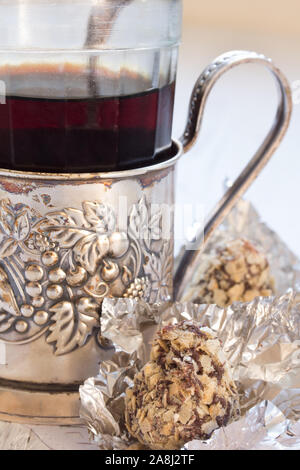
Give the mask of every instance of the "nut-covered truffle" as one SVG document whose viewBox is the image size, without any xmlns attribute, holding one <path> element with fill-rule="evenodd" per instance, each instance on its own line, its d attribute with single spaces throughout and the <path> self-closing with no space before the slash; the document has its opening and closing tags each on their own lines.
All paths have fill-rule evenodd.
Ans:
<svg viewBox="0 0 300 470">
<path fill-rule="evenodd" d="M 126 424 L 131 435 L 152 449 L 178 449 L 187 442 L 194 439 L 208 439 L 214 430 L 219 427 L 225 426 L 239 414 L 238 407 L 238 396 L 236 388 L 231 376 L 218 340 L 212 331 L 207 328 L 201 328 L 197 322 L 185 321 L 179 324 L 165 326 L 158 334 L 153 344 L 150 360 L 134 378 L 134 386 L 126 391 Z"/>
<path fill-rule="evenodd" d="M 230 305 L 235 301 L 249 302 L 259 296 L 267 297 L 274 293 L 274 282 L 270 274 L 269 264 L 265 255 L 261 252 L 248 241 L 243 239 L 238 239 L 230 242 L 225 246 L 218 249 L 215 255 L 207 259 L 206 262 L 200 265 L 192 286 L 187 293 L 184 299 L 186 301 L 192 301 L 199 304 L 216 304 L 220 307 L 226 307 Z"/>
</svg>

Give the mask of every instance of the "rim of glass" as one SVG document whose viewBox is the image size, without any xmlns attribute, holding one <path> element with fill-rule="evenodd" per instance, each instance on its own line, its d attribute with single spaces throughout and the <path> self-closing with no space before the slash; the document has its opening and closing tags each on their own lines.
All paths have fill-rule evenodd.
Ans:
<svg viewBox="0 0 300 470">
<path fill-rule="evenodd" d="M 181 41 L 176 41 L 178 42 L 174 42 L 158 46 L 148 46 L 116 48 L 102 48 L 104 49 L 88 48 L 77 49 L 67 48 L 59 49 L 45 48 L 41 49 L 29 48 L 22 48 L 18 49 L 14 48 L 2 48 L 0 45 L 0 53 L 12 53 L 19 54 L 26 53 L 45 54 L 43 53 L 62 54 L 66 53 L 83 54 L 96 55 L 100 53 L 115 53 L 127 51 L 133 51 L 135 52 L 151 50 L 152 51 L 174 48 L 180 46 Z"/>
<path fill-rule="evenodd" d="M 68 172 L 64 173 L 58 173 L 38 172 L 17 170 L 5 169 L 0 168 L 0 176 L 15 178 L 45 180 L 65 180 L 74 181 L 79 180 L 83 181 L 88 180 L 107 180 L 111 179 L 115 180 L 120 179 L 141 176 L 148 173 L 151 173 L 166 169 L 173 166 L 183 154 L 183 145 L 181 141 L 177 139 L 172 139 L 172 144 L 174 147 L 174 155 L 167 159 L 157 163 L 136 168 L 122 170 L 85 173 L 80 173 L 76 172 L 72 173 Z"/>
</svg>

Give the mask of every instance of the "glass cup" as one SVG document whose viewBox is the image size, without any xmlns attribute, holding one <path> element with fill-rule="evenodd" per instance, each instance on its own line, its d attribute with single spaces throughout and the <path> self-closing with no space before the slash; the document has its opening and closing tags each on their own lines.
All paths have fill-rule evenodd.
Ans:
<svg viewBox="0 0 300 470">
<path fill-rule="evenodd" d="M 0 8 L 0 79 L 6 99 L 0 110 L 0 167 L 18 170 L 55 172 L 78 172 L 119 170 L 146 165 L 171 157 L 171 138 L 178 46 L 181 22 L 181 0 L 134 0 L 120 1 L 66 0 L 55 2 L 42 0 L 30 1 L 2 1 Z"/>
</svg>

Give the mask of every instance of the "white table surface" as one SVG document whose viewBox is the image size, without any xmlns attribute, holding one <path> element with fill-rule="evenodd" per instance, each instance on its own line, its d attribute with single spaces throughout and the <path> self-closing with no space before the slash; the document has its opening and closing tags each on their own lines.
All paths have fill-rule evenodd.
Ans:
<svg viewBox="0 0 300 470">
<path fill-rule="evenodd" d="M 197 202 L 205 205 L 205 212 L 209 211 L 221 195 L 225 178 L 234 179 L 246 164 L 263 139 L 273 121 L 277 104 L 277 96 L 274 81 L 268 71 L 258 65 L 245 65 L 230 72 L 222 78 L 210 97 L 200 136 L 194 148 L 181 159 L 178 170 L 177 201 L 183 203 Z M 291 83 L 300 80 L 299 37 L 284 37 L 245 32 L 204 30 L 186 25 L 184 29 L 183 40 L 180 54 L 173 134 L 176 138 L 182 134 L 186 119 L 188 102 L 195 80 L 206 65 L 217 56 L 226 51 L 236 49 L 254 50 L 271 57 L 287 76 Z M 300 104 L 294 106 L 294 110 L 290 128 L 281 146 L 246 195 L 260 213 L 264 221 L 273 228 L 295 253 L 300 256 L 300 223 L 299 219 L 300 181 L 300 160 L 299 156 L 300 130 Z M 178 240 L 176 248 L 181 244 Z M 179 221 L 175 223 L 178 228 Z"/>
<path fill-rule="evenodd" d="M 29 425 L 4 422 L 0 422 L 0 450 L 98 450 L 97 446 L 90 442 L 88 434 L 87 428 L 83 426 L 51 426 L 37 425 L 33 426 Z"/>
</svg>

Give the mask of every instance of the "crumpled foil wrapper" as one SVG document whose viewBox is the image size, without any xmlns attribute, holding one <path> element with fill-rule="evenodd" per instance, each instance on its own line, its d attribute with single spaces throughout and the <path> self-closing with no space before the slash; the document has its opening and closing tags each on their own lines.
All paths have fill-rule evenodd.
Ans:
<svg viewBox="0 0 300 470">
<path fill-rule="evenodd" d="M 295 293 L 291 291 L 284 295 L 271 298 L 258 298 L 249 303 L 236 303 L 226 309 L 222 309 L 214 305 L 174 304 L 149 305 L 143 302 L 129 299 L 105 299 L 102 310 L 101 327 L 102 335 L 111 342 L 113 348 L 111 358 L 100 365 L 99 375 L 95 378 L 88 379 L 80 389 L 82 407 L 81 414 L 100 449 L 127 449 L 133 442 L 127 432 L 124 421 L 124 401 L 126 388 L 132 384 L 134 375 L 148 360 L 152 339 L 157 329 L 166 324 L 193 319 L 210 328 L 217 334 L 223 345 L 223 350 L 233 370 L 233 375 L 239 389 L 242 413 L 241 419 L 225 428 L 216 431 L 208 441 L 196 441 L 186 444 L 187 449 L 300 449 L 300 303 L 297 303 Z"/>
<path fill-rule="evenodd" d="M 229 424 L 226 428 L 222 428 L 215 431 L 211 438 L 207 441 L 192 441 L 184 446 L 184 449 L 191 451 L 196 450 L 299 450 L 300 446 L 300 423 L 294 423 L 287 419 L 278 407 L 269 401 L 264 401 L 249 410 L 243 418 L 236 422 Z"/>
<path fill-rule="evenodd" d="M 279 236 L 263 222 L 259 214 L 250 202 L 242 199 L 234 207 L 221 225 L 215 231 L 205 246 L 202 252 L 200 261 L 191 284 L 197 284 L 197 273 L 202 271 L 200 266 L 206 266 L 208 262 L 215 254 L 218 248 L 223 246 L 230 241 L 239 238 L 245 238 L 251 242 L 266 255 L 270 266 L 270 272 L 274 280 L 276 295 L 281 295 L 292 289 L 297 292 L 300 302 L 300 261 Z M 176 260 L 175 265 L 179 263 L 185 248 L 183 247 Z M 187 293 L 189 285 L 184 292 Z"/>
</svg>

